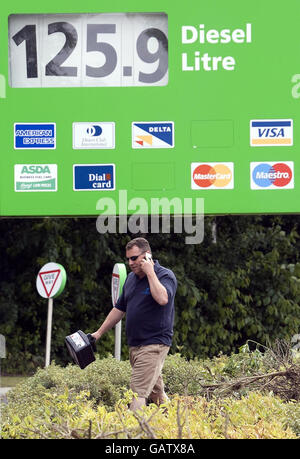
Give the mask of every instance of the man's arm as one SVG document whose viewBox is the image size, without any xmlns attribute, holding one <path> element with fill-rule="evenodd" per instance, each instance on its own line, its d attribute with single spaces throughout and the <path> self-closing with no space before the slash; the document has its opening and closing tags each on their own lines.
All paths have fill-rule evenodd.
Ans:
<svg viewBox="0 0 300 459">
<path fill-rule="evenodd" d="M 158 279 L 155 272 L 153 270 L 153 273 L 148 274 L 148 280 L 150 288 L 151 294 L 155 301 L 162 306 L 167 304 L 168 302 L 168 294 L 166 289 L 161 283 Z"/>
<path fill-rule="evenodd" d="M 162 285 L 157 276 L 154 270 L 154 263 L 152 259 L 150 260 L 142 260 L 141 265 L 142 270 L 144 271 L 147 276 L 149 284 L 151 294 L 154 300 L 159 304 L 163 306 L 168 303 L 168 294 L 166 288 Z"/>
<path fill-rule="evenodd" d="M 103 323 L 97 331 L 92 334 L 92 335 L 96 340 L 97 341 L 101 336 L 112 328 L 124 317 L 125 314 L 126 313 L 114 307 L 107 316 Z"/>
</svg>

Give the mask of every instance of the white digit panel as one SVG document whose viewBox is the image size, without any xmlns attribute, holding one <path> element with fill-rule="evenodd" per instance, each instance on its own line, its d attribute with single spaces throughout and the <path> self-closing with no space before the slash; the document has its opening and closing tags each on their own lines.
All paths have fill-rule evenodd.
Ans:
<svg viewBox="0 0 300 459">
<path fill-rule="evenodd" d="M 134 85 L 145 86 L 149 86 L 157 85 L 162 86 L 168 84 L 168 32 L 167 19 L 166 15 L 149 13 L 142 16 L 135 14 L 134 27 L 135 58 L 134 75 Z"/>
<path fill-rule="evenodd" d="M 121 75 L 121 55 L 122 25 L 122 15 L 118 14 L 106 14 L 94 14 L 85 15 L 83 29 L 83 42 L 82 65 L 82 78 L 83 86 L 122 86 Z"/>
<path fill-rule="evenodd" d="M 122 86 L 135 86 L 134 75 L 134 56 L 135 52 L 134 31 L 134 26 L 135 14 L 128 13 L 123 15 L 122 20 L 122 30 L 121 51 L 121 55 L 120 70 Z"/>
<path fill-rule="evenodd" d="M 9 33 L 10 83 L 11 87 L 42 87 L 103 86 L 141 86 L 166 85 L 168 81 L 168 60 L 167 15 L 163 13 L 101 13 L 99 14 L 88 14 L 10 15 L 9 20 Z"/>
<path fill-rule="evenodd" d="M 41 15 L 39 26 L 39 38 L 41 49 L 39 60 L 40 65 L 41 87 L 72 86 L 82 86 L 81 75 L 81 59 L 82 37 L 82 18 L 80 15 L 70 14 L 68 15 Z"/>
<path fill-rule="evenodd" d="M 10 86 L 15 87 L 41 87 L 41 79 L 37 60 L 37 56 L 41 54 L 40 45 L 40 41 L 37 36 L 39 31 L 39 15 L 11 15 L 9 18 L 9 51 L 10 59 L 9 63 L 10 77 Z"/>
</svg>

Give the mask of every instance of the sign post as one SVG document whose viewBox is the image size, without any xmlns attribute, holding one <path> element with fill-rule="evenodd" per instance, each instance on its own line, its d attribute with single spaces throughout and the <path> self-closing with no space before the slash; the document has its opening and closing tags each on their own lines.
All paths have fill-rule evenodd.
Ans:
<svg viewBox="0 0 300 459">
<path fill-rule="evenodd" d="M 39 294 L 44 298 L 48 298 L 47 330 L 46 341 L 46 348 L 45 367 L 48 367 L 50 364 L 51 340 L 52 323 L 53 309 L 53 298 L 57 297 L 61 294 L 64 289 L 66 282 L 66 273 L 64 268 L 62 265 L 50 262 L 43 266 L 39 272 L 36 281 L 36 287 Z"/>
<path fill-rule="evenodd" d="M 49 297 L 48 302 L 48 307 L 47 322 L 47 326 L 46 345 L 46 352 L 45 363 L 45 367 L 49 366 L 50 362 L 51 339 L 52 324 L 53 308 L 53 299 Z"/>
<path fill-rule="evenodd" d="M 1 381 L 1 359 L 6 358 L 6 340 L 4 336 L 5 335 L 0 334 L 0 383 Z M 0 432 L 1 434 L 1 430 Z"/>
<path fill-rule="evenodd" d="M 118 299 L 122 292 L 123 286 L 127 277 L 127 273 L 125 265 L 121 263 L 115 264 L 113 269 L 111 286 L 112 304 L 114 308 Z M 115 329 L 115 357 L 117 360 L 121 360 L 121 334 L 122 326 L 121 321 L 116 324 Z"/>
</svg>

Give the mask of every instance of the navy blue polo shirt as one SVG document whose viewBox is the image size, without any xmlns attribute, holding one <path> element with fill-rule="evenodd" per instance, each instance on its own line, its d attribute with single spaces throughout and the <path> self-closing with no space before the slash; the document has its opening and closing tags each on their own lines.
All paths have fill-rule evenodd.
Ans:
<svg viewBox="0 0 300 459">
<path fill-rule="evenodd" d="M 170 270 L 163 267 L 155 259 L 154 270 L 161 284 L 166 288 L 168 295 L 168 303 L 165 305 L 158 304 L 152 297 L 147 276 L 140 278 L 132 272 L 128 275 L 121 294 L 115 306 L 118 309 L 126 313 L 126 333 L 129 346 L 134 346 L 154 344 L 163 344 L 171 346 L 172 342 L 174 317 L 174 299 L 177 287 L 177 281 L 174 273 Z"/>
</svg>

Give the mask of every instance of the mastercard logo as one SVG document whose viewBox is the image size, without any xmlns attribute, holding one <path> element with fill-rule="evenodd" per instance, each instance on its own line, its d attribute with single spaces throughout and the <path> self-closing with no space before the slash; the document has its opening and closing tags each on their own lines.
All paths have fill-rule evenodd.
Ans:
<svg viewBox="0 0 300 459">
<path fill-rule="evenodd" d="M 192 189 L 233 189 L 233 163 L 191 163 L 191 185 Z"/>
<path fill-rule="evenodd" d="M 251 189 L 273 189 L 294 188 L 294 166 L 293 162 L 289 161 L 290 162 L 285 162 L 251 163 L 250 168 Z"/>
</svg>

